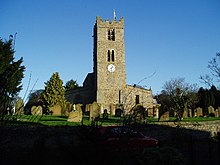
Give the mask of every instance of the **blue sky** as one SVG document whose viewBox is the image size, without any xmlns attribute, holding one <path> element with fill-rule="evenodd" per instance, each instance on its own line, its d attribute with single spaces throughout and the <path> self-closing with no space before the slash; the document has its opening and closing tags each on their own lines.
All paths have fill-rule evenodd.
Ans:
<svg viewBox="0 0 220 165">
<path fill-rule="evenodd" d="M 93 64 L 93 42 L 92 38 L 93 32 L 93 27 L 97 15 L 104 19 L 113 19 L 113 9 L 115 9 L 118 20 L 123 16 L 125 19 L 125 37 L 127 84 L 134 84 L 156 72 L 154 76 L 143 81 L 139 84 L 148 88 L 152 88 L 154 94 L 159 93 L 162 89 L 163 84 L 173 78 L 184 77 L 187 82 L 192 84 L 196 83 L 200 86 L 204 86 L 200 82 L 199 78 L 201 74 L 209 73 L 207 66 L 209 60 L 216 55 L 214 54 L 220 51 L 220 0 L 0 0 L 0 37 L 4 39 L 8 39 L 9 35 L 17 32 L 16 41 L 16 49 L 15 58 L 23 57 L 26 68 L 25 77 L 23 80 L 23 90 L 20 95 L 23 96 L 28 84 L 28 80 L 31 72 L 31 88 L 38 79 L 34 89 L 44 89 L 44 84 L 51 76 L 55 72 L 59 72 L 60 76 L 64 83 L 71 79 L 76 80 L 81 86 L 88 72 L 92 72 Z"/>
</svg>

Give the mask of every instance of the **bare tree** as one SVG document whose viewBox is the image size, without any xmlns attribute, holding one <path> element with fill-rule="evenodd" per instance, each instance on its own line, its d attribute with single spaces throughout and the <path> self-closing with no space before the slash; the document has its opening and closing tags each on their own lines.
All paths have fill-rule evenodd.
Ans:
<svg viewBox="0 0 220 165">
<path fill-rule="evenodd" d="M 210 70 L 211 74 L 207 74 L 200 76 L 200 78 L 202 81 L 203 82 L 210 87 L 213 85 L 214 85 L 215 82 L 219 83 L 220 81 L 220 52 L 216 53 L 216 56 L 212 58 L 212 59 L 208 61 L 208 66 L 207 66 Z"/>
<path fill-rule="evenodd" d="M 163 94 L 167 96 L 169 100 L 169 106 L 168 104 L 169 110 L 176 112 L 177 119 L 180 120 L 181 120 L 183 113 L 184 109 L 187 108 L 194 108 L 195 103 L 198 101 L 197 94 L 196 94 L 198 89 L 196 84 L 191 85 L 188 83 L 186 83 L 184 78 L 176 78 L 166 82 L 165 83 L 163 87 Z"/>
</svg>

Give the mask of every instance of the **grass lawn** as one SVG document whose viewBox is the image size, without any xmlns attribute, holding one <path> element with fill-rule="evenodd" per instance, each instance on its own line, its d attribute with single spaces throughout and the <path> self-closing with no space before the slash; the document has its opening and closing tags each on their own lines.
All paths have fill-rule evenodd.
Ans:
<svg viewBox="0 0 220 165">
<path fill-rule="evenodd" d="M 22 116 L 17 116 L 19 122 L 18 125 L 21 122 L 25 124 L 25 123 L 36 124 L 41 124 L 49 126 L 78 126 L 83 124 L 84 125 L 92 125 L 91 121 L 89 121 L 89 117 L 88 115 L 84 115 L 83 120 L 82 122 L 74 122 L 76 123 L 71 122 L 67 122 L 68 117 L 66 116 L 59 116 L 45 115 L 41 116 L 25 115 L 20 115 Z M 99 121 L 98 120 L 98 125 L 100 126 L 123 125 L 123 118 L 117 117 L 116 117 L 109 115 L 109 118 L 106 120 L 102 119 L 101 117 Z M 183 122 L 202 122 L 207 121 L 220 120 L 220 117 L 201 117 L 197 118 L 186 118 L 181 121 Z M 151 117 L 147 117 L 146 122 L 150 124 L 157 123 L 158 121 L 158 119 Z M 170 120 L 167 122 L 172 122 L 176 120 L 176 118 L 174 117 L 170 117 Z"/>
<path fill-rule="evenodd" d="M 66 116 L 59 116 L 45 115 L 41 116 L 25 115 L 19 115 L 21 116 L 17 116 L 19 122 L 26 123 L 41 124 L 49 126 L 78 126 L 83 124 L 84 125 L 92 125 L 92 123 L 93 122 L 89 121 L 89 117 L 88 115 L 84 115 L 83 117 L 83 121 L 81 122 L 67 122 L 68 117 Z M 101 118 L 100 119 L 98 122 L 99 127 L 100 126 L 103 125 L 122 125 L 123 123 L 123 119 L 119 117 L 109 116 L 109 119 L 107 120 L 105 120 Z"/>
<path fill-rule="evenodd" d="M 185 122 L 202 122 L 209 121 L 220 120 L 220 117 L 194 117 L 196 118 L 191 117 L 190 118 L 186 118 L 182 120 Z"/>
</svg>

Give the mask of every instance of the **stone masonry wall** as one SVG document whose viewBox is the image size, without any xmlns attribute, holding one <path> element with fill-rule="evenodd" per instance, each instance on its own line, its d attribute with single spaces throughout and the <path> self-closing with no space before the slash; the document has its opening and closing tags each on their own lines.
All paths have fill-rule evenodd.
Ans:
<svg viewBox="0 0 220 165">
<path fill-rule="evenodd" d="M 180 127 L 183 128 L 195 130 L 205 131 L 210 133 L 211 136 L 214 136 L 218 133 L 216 132 L 220 132 L 220 120 L 215 120 L 217 121 L 213 121 L 199 122 L 180 122 Z M 159 125 L 165 125 L 169 126 L 174 127 L 178 126 L 178 122 L 158 122 Z"/>
</svg>

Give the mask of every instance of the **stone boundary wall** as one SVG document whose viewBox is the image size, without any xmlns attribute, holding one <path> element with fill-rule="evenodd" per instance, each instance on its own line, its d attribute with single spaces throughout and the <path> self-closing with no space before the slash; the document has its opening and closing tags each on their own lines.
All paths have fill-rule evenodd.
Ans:
<svg viewBox="0 0 220 165">
<path fill-rule="evenodd" d="M 211 136 L 216 136 L 218 131 L 219 133 L 220 131 L 220 120 L 215 120 L 217 121 L 212 121 L 196 122 L 180 122 L 179 124 L 180 128 L 184 128 L 188 129 L 204 131 L 209 132 Z M 164 125 L 172 127 L 176 127 L 178 126 L 178 122 L 159 122 L 156 124 L 163 125 Z"/>
</svg>

